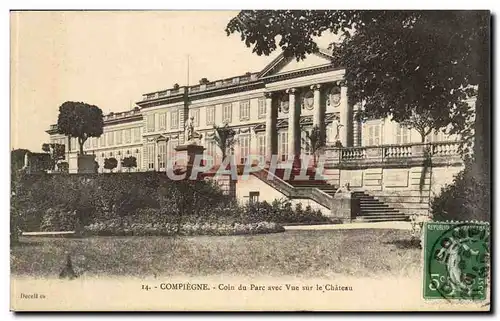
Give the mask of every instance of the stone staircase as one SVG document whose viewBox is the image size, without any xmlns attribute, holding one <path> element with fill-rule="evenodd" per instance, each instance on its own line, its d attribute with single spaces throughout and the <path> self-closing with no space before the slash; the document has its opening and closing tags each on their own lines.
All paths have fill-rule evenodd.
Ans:
<svg viewBox="0 0 500 321">
<path fill-rule="evenodd" d="M 285 177 L 285 169 L 276 169 L 274 174 L 278 177 L 294 187 L 300 189 L 302 188 L 307 189 L 312 189 L 316 188 L 329 195 L 333 197 L 337 189 L 336 187 L 330 184 L 324 179 L 321 176 L 317 179 L 314 169 L 309 169 L 305 172 L 307 177 L 300 177 L 300 169 L 292 169 L 289 179 Z"/>
<path fill-rule="evenodd" d="M 408 215 L 400 213 L 399 211 L 390 207 L 386 204 L 377 199 L 365 192 L 354 192 L 352 197 L 359 200 L 359 207 L 357 210 L 355 222 L 374 222 L 397 221 L 408 221 L 410 220 Z"/>
</svg>

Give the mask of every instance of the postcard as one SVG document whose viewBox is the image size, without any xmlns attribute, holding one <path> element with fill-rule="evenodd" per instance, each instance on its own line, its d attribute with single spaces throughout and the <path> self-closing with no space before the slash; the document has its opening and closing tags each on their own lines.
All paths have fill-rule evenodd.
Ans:
<svg viewBox="0 0 500 321">
<path fill-rule="evenodd" d="M 219 11 L 82 11 L 11 11 L 11 201 L 10 224 L 11 311 L 490 311 L 491 282 L 490 175 L 490 11 L 257 10 Z"/>
</svg>

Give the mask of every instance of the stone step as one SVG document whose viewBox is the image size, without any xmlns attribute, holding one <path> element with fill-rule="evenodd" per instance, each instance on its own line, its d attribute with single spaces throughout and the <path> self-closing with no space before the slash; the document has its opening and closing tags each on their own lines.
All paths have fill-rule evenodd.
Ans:
<svg viewBox="0 0 500 321">
<path fill-rule="evenodd" d="M 409 217 L 404 215 L 385 215 L 383 216 L 359 216 L 354 220 L 357 222 L 374 222 L 393 221 L 409 221 Z"/>
<path fill-rule="evenodd" d="M 360 208 L 363 209 L 369 210 L 372 209 L 388 208 L 390 207 L 386 204 L 380 203 L 378 204 L 361 204 Z"/>
</svg>

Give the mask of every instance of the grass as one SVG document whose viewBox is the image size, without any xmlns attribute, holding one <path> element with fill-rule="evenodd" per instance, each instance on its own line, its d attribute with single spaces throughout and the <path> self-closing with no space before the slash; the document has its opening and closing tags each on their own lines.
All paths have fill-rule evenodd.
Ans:
<svg viewBox="0 0 500 321">
<path fill-rule="evenodd" d="M 301 231 L 288 231 L 284 233 L 262 235 L 242 236 L 154 237 L 96 237 L 77 239 L 21 237 L 20 243 L 11 248 L 11 274 L 16 275 L 43 277 L 57 277 L 65 264 L 67 253 L 71 254 L 74 267 L 78 274 L 97 277 L 116 276 L 167 276 L 182 275 L 199 276 L 212 275 L 259 276 L 274 276 L 325 277 L 341 274 L 354 276 L 405 275 L 417 271 L 420 266 L 421 250 L 415 247 L 405 245 L 405 240 L 409 239 L 408 231 L 364 229 L 359 230 Z"/>
</svg>

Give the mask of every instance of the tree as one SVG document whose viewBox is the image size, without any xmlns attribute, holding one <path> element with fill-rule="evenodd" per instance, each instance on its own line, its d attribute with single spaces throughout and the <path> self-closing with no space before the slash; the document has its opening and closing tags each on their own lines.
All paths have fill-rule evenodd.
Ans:
<svg viewBox="0 0 500 321">
<path fill-rule="evenodd" d="M 31 154 L 31 152 L 27 149 L 16 149 L 11 151 L 11 173 L 19 170 L 23 168 L 24 167 L 25 157 L 26 154 Z"/>
<path fill-rule="evenodd" d="M 336 33 L 340 40 L 331 46 L 335 64 L 344 67 L 349 104 L 363 103 L 365 111 L 375 117 L 385 117 L 390 115 L 398 122 L 406 121 L 413 114 L 424 115 L 428 113 L 435 121 L 435 129 L 451 127 L 449 134 L 458 134 L 464 139 L 464 152 L 473 145 L 475 162 L 472 170 L 480 177 L 489 177 L 489 162 L 490 158 L 489 141 L 490 86 L 489 77 L 490 15 L 488 11 L 367 11 L 352 10 L 342 11 L 242 11 L 227 24 L 226 31 L 228 35 L 237 32 L 248 47 L 253 46 L 253 52 L 267 55 L 276 50 L 278 43 L 286 57 L 294 57 L 299 60 L 319 49 L 314 39 L 328 32 Z M 472 216 L 478 220 L 490 214 L 476 211 Z M 471 108 L 467 100 L 476 95 L 475 108 Z"/>
<path fill-rule="evenodd" d="M 57 163 L 57 167 L 59 171 L 65 173 L 69 172 L 69 166 L 68 162 L 59 162 L 61 163 Z"/>
<path fill-rule="evenodd" d="M 131 169 L 132 168 L 136 168 L 137 166 L 137 162 L 136 157 L 132 156 L 130 156 L 123 158 L 121 161 L 121 166 L 128 169 L 129 173 Z"/>
<path fill-rule="evenodd" d="M 436 121 L 428 111 L 423 111 L 421 115 L 414 112 L 412 112 L 410 116 L 406 119 L 401 122 L 400 125 L 406 127 L 410 129 L 414 129 L 420 134 L 421 138 L 421 142 L 424 143 L 427 136 L 435 130 L 436 130 L 437 125 L 435 125 Z"/>
<path fill-rule="evenodd" d="M 117 167 L 118 163 L 117 159 L 113 157 L 109 158 L 105 158 L 104 161 L 104 169 L 108 169 L 111 172 Z"/>
<path fill-rule="evenodd" d="M 214 139 L 222 154 L 222 161 L 225 160 L 228 153 L 232 154 L 234 150 L 236 132 L 232 128 L 231 129 L 227 123 L 222 126 L 218 126 L 214 125 L 215 134 Z"/>
<path fill-rule="evenodd" d="M 305 130 L 306 137 L 303 137 L 302 140 L 307 149 L 313 156 L 314 167 L 316 165 L 319 154 L 326 145 L 326 133 L 320 131 L 320 129 L 318 126 L 314 126 L 310 132 Z"/>
<path fill-rule="evenodd" d="M 54 170 L 58 161 L 64 159 L 65 157 L 65 145 L 63 144 L 49 143 L 44 143 L 42 146 L 42 150 L 47 153 L 50 153 L 51 157 L 51 169 Z"/>
<path fill-rule="evenodd" d="M 102 136 L 104 123 L 102 110 L 98 107 L 94 105 L 90 105 L 82 102 L 77 102 L 67 101 L 60 106 L 59 111 L 58 123 L 57 124 L 59 133 L 63 134 L 70 137 L 74 137 L 78 139 L 80 156 L 84 154 L 83 150 L 83 146 L 86 140 L 90 137 L 98 137 Z"/>
</svg>

